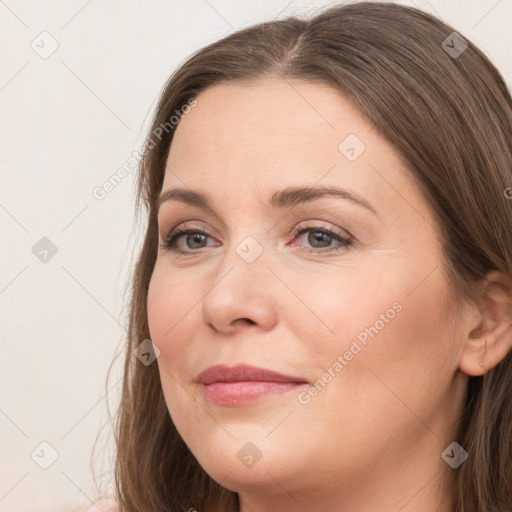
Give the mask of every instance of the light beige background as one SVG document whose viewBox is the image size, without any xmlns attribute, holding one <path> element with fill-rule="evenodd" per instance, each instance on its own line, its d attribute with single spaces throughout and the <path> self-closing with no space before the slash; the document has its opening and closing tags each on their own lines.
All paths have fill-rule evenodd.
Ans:
<svg viewBox="0 0 512 512">
<path fill-rule="evenodd" d="M 103 443 L 110 447 L 106 397 L 115 410 L 120 390 L 120 364 L 115 365 L 107 392 L 105 380 L 108 367 L 124 339 L 127 320 L 123 291 L 140 236 L 133 223 L 133 172 L 102 200 L 95 199 L 92 189 L 103 184 L 142 144 L 161 87 L 179 63 L 198 48 L 238 28 L 275 17 L 302 12 L 337 2 L 292 0 L 166 0 L 138 1 L 62 0 L 48 1 L 0 0 L 0 32 L 2 36 L 0 71 L 0 160 L 1 164 L 0 213 L 1 259 L 0 276 L 0 512 L 55 511 L 89 506 L 95 495 L 89 466 L 94 439 L 103 426 Z M 441 16 L 465 36 L 480 45 L 502 72 L 510 86 L 512 82 L 512 0 L 403 1 Z M 43 263 L 31 250 L 42 237 L 49 238 L 58 252 Z M 107 455 L 106 461 L 97 463 L 99 473 L 108 481 L 108 448 L 97 453 Z M 50 463 L 53 450 L 41 442 L 49 443 L 59 456 L 46 470 L 35 462 Z M 52 44 L 58 48 L 49 57 Z M 102 510 L 99 502 L 92 510 Z"/>
</svg>

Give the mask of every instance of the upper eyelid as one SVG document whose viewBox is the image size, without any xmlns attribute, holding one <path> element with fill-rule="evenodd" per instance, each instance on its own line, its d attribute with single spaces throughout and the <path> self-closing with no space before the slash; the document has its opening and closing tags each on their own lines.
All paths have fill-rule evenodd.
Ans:
<svg viewBox="0 0 512 512">
<path fill-rule="evenodd" d="M 293 226 L 292 230 L 296 235 L 300 231 L 317 228 L 324 229 L 344 238 L 349 238 L 355 241 L 358 240 L 352 234 L 351 232 L 344 228 L 339 227 L 330 222 L 318 219 L 306 219 L 296 222 Z M 208 228 L 201 225 L 194 225 L 193 222 L 203 222 L 201 221 L 196 221 L 192 220 L 190 221 L 184 221 L 175 225 L 171 228 L 167 230 L 163 237 L 165 239 L 178 230 L 192 231 L 196 230 L 200 231 L 204 231 L 207 236 L 214 239 L 216 235 L 211 233 L 211 229 Z"/>
<path fill-rule="evenodd" d="M 291 207 L 283 214 L 281 212 L 276 222 L 272 222 L 269 231 L 273 231 L 282 222 L 286 222 L 286 217 L 294 217 L 299 216 L 303 217 L 307 215 L 308 219 L 303 219 L 297 222 L 303 222 L 317 216 L 329 216 L 330 220 L 323 221 L 317 220 L 321 222 L 328 222 L 332 223 L 341 222 L 341 218 L 334 213 L 335 209 L 323 206 L 313 205 L 311 202 L 297 204 Z M 184 203 L 180 203 L 183 207 L 178 209 L 177 213 L 172 215 L 181 216 L 188 216 L 189 209 L 195 210 L 199 211 L 201 216 L 209 218 L 220 224 L 222 228 L 233 234 L 233 229 L 214 213 L 197 206 Z M 162 207 L 158 213 L 157 218 L 157 224 L 159 228 L 165 221 L 160 219 L 165 218 L 162 212 L 164 211 Z M 194 222 L 195 220 L 184 220 L 183 223 Z M 176 203 L 175 201 L 171 201 L 170 203 Z M 166 202 L 162 205 L 170 204 Z M 198 220 L 196 222 L 205 222 Z M 175 225 L 176 227 L 182 223 Z"/>
<path fill-rule="evenodd" d="M 283 206 L 277 209 L 271 208 L 269 213 L 272 217 L 276 216 L 278 220 L 273 223 L 269 231 L 275 229 L 276 226 L 289 215 L 328 215 L 332 217 L 332 222 L 338 222 L 332 213 L 344 203 L 344 208 L 351 205 L 355 205 L 358 201 L 345 200 L 341 201 L 336 201 L 336 206 L 330 206 L 322 205 L 323 202 L 338 195 L 329 193 L 300 202 L 292 202 L 291 205 Z M 171 200 L 162 200 L 168 193 L 169 191 L 161 196 L 157 202 L 157 216 L 159 226 L 160 220 L 167 206 L 177 208 L 179 215 L 190 210 L 200 212 L 200 215 L 211 219 L 220 224 L 223 229 L 230 233 L 233 232 L 232 228 L 226 223 L 221 215 L 212 207 L 203 205 L 201 199 L 197 204 L 190 200 L 182 200 L 175 198 Z M 380 218 L 380 214 L 375 211 L 372 206 L 363 199 L 360 201 L 368 205 L 363 208 L 358 208 L 358 210 L 372 211 L 376 218 Z M 298 192 L 291 193 L 290 196 L 293 197 L 295 193 L 299 194 L 307 189 L 299 187 Z M 180 193 L 178 196 L 185 191 L 178 189 Z M 325 187 L 328 189 L 334 187 Z"/>
<path fill-rule="evenodd" d="M 232 228 L 231 228 L 214 214 L 211 213 L 192 206 L 191 209 L 197 209 L 201 212 L 201 216 L 207 217 L 215 221 L 220 223 L 221 227 L 231 233 L 233 232 Z M 197 219 L 188 219 L 178 223 L 172 222 L 173 228 L 174 229 L 190 222 L 206 223 L 204 221 Z M 160 230 L 162 225 L 166 223 L 166 221 L 162 220 L 162 216 L 165 220 L 165 215 L 161 214 L 162 210 L 161 209 L 157 216 L 157 226 Z M 178 209 L 176 216 L 187 215 L 188 208 Z"/>
</svg>

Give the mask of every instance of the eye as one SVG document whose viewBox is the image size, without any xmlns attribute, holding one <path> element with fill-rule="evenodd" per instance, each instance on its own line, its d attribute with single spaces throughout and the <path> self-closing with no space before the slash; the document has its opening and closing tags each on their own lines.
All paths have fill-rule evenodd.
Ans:
<svg viewBox="0 0 512 512">
<path fill-rule="evenodd" d="M 315 226 L 307 227 L 299 226 L 294 230 L 293 235 L 294 240 L 309 232 L 306 242 L 313 247 L 305 250 L 305 252 L 320 253 L 325 253 L 343 250 L 348 250 L 352 245 L 352 240 L 322 226 Z M 192 254 L 207 247 L 206 242 L 211 236 L 204 230 L 197 228 L 187 228 L 184 227 L 173 230 L 160 245 L 163 249 L 171 251 L 178 254 Z M 338 242 L 338 246 L 330 247 L 332 242 Z M 183 242 L 180 248 L 180 242 L 183 238 Z"/>
<path fill-rule="evenodd" d="M 187 253 L 194 252 L 194 250 L 201 249 L 205 247 L 204 243 L 210 235 L 206 232 L 197 228 L 178 228 L 169 234 L 160 246 L 165 249 L 178 253 Z M 186 248 L 184 249 L 177 247 L 181 237 L 184 237 Z"/>
<path fill-rule="evenodd" d="M 343 250 L 348 250 L 352 244 L 351 240 L 331 230 L 321 226 L 303 227 L 299 227 L 295 229 L 293 235 L 295 239 L 307 233 L 309 233 L 305 240 L 314 248 L 310 249 L 306 249 L 306 252 L 318 252 L 322 253 L 329 252 L 333 252 Z M 328 246 L 334 241 L 338 242 L 337 246 L 332 247 Z"/>
</svg>

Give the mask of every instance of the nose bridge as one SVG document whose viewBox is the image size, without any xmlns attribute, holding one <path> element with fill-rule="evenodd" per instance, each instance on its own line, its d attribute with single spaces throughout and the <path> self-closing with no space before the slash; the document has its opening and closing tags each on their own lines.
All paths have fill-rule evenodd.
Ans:
<svg viewBox="0 0 512 512">
<path fill-rule="evenodd" d="M 266 328 L 274 324 L 276 316 L 275 307 L 275 299 L 272 295 L 275 288 L 275 277 L 267 267 L 268 259 L 262 243 L 257 240 L 255 236 L 248 234 L 242 229 L 231 232 L 231 238 L 216 269 L 214 283 L 204 298 L 203 313 L 206 321 L 218 330 L 228 331 L 234 327 L 240 319 L 248 320 L 253 324 Z"/>
<path fill-rule="evenodd" d="M 272 219 L 261 210 L 262 206 L 257 200 L 245 203 L 240 206 L 239 199 L 231 198 L 233 208 L 230 204 L 228 210 L 235 213 L 231 216 L 227 235 L 223 242 L 222 254 L 217 269 L 218 273 L 217 278 L 226 277 L 230 282 L 236 273 L 237 279 L 251 280 L 250 286 L 254 290 L 259 290 L 263 293 L 270 280 L 276 279 L 266 266 L 274 267 L 276 262 L 271 263 L 271 255 L 274 245 L 272 241 L 276 231 L 271 231 Z M 227 277 L 226 272 L 230 272 L 231 276 Z M 238 201 L 238 209 L 234 208 Z"/>
<path fill-rule="evenodd" d="M 267 268 L 268 260 L 268 248 L 262 239 L 262 236 L 255 233 L 250 235 L 248 230 L 242 230 L 244 229 L 230 232 L 230 241 L 226 246 L 218 269 L 218 280 L 222 276 L 230 282 L 230 286 L 235 287 L 241 284 L 244 289 L 255 291 L 261 288 L 271 275 Z"/>
<path fill-rule="evenodd" d="M 273 257 L 275 247 L 274 238 L 276 231 L 270 231 L 270 223 L 265 222 L 265 218 L 261 218 L 256 226 L 254 213 L 246 212 L 240 222 L 236 221 L 232 226 L 227 238 L 223 244 L 221 259 L 217 268 L 219 278 L 229 271 L 232 276 L 227 279 L 230 280 L 236 274 L 237 278 L 251 280 L 250 286 L 254 289 L 260 289 L 261 293 L 265 293 L 265 288 L 277 279 L 267 267 L 274 267 L 279 266 L 277 261 Z"/>
<path fill-rule="evenodd" d="M 237 191 L 238 199 L 238 205 L 235 194 L 233 194 L 233 205 L 229 207 L 229 211 L 234 212 L 232 219 L 232 225 L 229 230 L 228 237 L 228 243 L 229 251 L 233 253 L 226 255 L 229 261 L 233 258 L 237 261 L 236 256 L 248 266 L 246 270 L 250 272 L 253 268 L 261 266 L 254 264 L 266 259 L 265 256 L 269 247 L 268 242 L 272 233 L 270 230 L 269 219 L 262 210 L 262 205 L 256 201 L 245 202 L 241 207 L 239 203 L 240 191 Z"/>
<path fill-rule="evenodd" d="M 259 261 L 260 263 L 266 258 L 262 258 L 262 256 L 265 252 L 265 241 L 260 233 L 260 232 L 251 234 L 249 230 L 242 234 L 242 238 L 234 244 L 234 251 L 247 266 L 249 271 L 253 268 L 261 266 L 259 265 L 253 265 Z"/>
</svg>

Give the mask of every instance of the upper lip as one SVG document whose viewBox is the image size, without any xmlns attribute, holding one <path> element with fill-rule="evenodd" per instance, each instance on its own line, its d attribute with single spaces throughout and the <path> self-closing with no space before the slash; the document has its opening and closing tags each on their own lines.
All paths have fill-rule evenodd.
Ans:
<svg viewBox="0 0 512 512">
<path fill-rule="evenodd" d="M 233 366 L 219 365 L 211 366 L 200 373 L 197 377 L 197 381 L 204 384 L 210 384 L 216 382 L 230 382 L 253 381 L 291 382 L 298 383 L 303 383 L 307 382 L 304 378 L 282 374 L 271 370 L 256 367 L 244 364 L 240 364 Z"/>
</svg>

